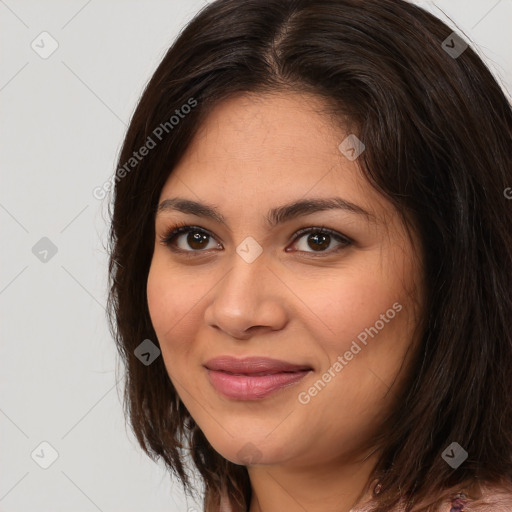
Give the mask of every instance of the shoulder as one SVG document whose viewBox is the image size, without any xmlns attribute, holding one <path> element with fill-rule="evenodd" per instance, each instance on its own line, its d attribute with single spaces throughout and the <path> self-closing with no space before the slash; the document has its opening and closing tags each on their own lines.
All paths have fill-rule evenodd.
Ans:
<svg viewBox="0 0 512 512">
<path fill-rule="evenodd" d="M 466 489 L 458 490 L 454 490 L 450 493 L 450 497 L 437 504 L 436 512 L 512 512 L 512 482 L 499 485 L 480 484 L 479 488 L 477 493 L 467 491 Z M 371 512 L 376 503 L 368 500 L 352 509 L 350 512 Z M 406 510 L 405 506 L 400 504 L 388 512 L 411 512 L 424 510 L 425 502 L 414 507 L 413 511 Z"/>
<path fill-rule="evenodd" d="M 459 510 L 462 512 L 512 512 L 512 483 L 499 485 L 481 485 L 481 496 L 474 499 L 467 498 L 463 508 Z M 453 512 L 458 512 L 458 510 L 454 508 Z"/>
</svg>

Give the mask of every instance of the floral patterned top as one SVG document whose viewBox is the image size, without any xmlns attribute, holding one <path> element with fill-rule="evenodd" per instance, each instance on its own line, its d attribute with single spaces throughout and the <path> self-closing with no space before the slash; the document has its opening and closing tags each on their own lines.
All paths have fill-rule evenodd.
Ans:
<svg viewBox="0 0 512 512">
<path fill-rule="evenodd" d="M 470 499 L 464 492 L 460 492 L 454 496 L 451 500 L 446 502 L 438 508 L 438 512 L 512 512 L 512 487 L 507 488 L 489 487 L 482 486 L 481 489 L 482 494 L 480 498 L 476 500 Z M 363 504 L 357 506 L 349 512 L 371 512 L 373 508 L 370 501 L 363 501 Z M 410 512 L 399 506 L 388 512 Z"/>
<path fill-rule="evenodd" d="M 454 498 L 439 507 L 438 512 L 512 512 L 512 486 L 506 489 L 499 487 L 485 487 L 481 486 L 482 496 L 477 500 L 472 500 L 462 492 L 457 493 Z M 366 500 L 354 508 L 349 512 L 372 512 L 371 500 Z M 227 499 L 223 496 L 219 512 L 231 512 Z M 388 512 L 410 512 L 399 506 Z"/>
<path fill-rule="evenodd" d="M 451 504 L 450 512 L 463 512 L 465 507 L 467 503 L 467 499 L 463 493 L 461 493 L 461 495 L 456 498 L 452 500 Z"/>
</svg>

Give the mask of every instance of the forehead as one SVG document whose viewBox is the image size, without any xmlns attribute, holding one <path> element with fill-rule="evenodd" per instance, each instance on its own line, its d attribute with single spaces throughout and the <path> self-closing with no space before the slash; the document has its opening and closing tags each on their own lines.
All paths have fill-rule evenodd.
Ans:
<svg viewBox="0 0 512 512">
<path fill-rule="evenodd" d="M 231 204 L 234 212 L 262 207 L 267 210 L 274 206 L 310 197 L 339 197 L 358 204 L 368 211 L 388 208 L 383 199 L 369 184 L 361 172 L 357 160 L 351 161 L 338 148 L 349 134 L 334 123 L 326 105 L 319 97 L 295 93 L 249 94 L 245 93 L 230 97 L 214 107 L 201 126 L 181 160 L 171 173 L 162 190 L 160 201 L 172 195 L 185 196 L 193 200 L 203 200 L 220 205 L 227 210 Z"/>
<path fill-rule="evenodd" d="M 205 155 L 222 161 L 228 158 L 233 161 L 242 160 L 247 163 L 252 162 L 279 161 L 283 164 L 287 162 L 299 162 L 304 158 L 308 160 L 330 161 L 339 154 L 338 141 L 343 134 L 330 120 L 327 114 L 326 106 L 318 97 L 295 93 L 272 93 L 262 94 L 246 93 L 233 96 L 215 106 L 202 125 L 189 149 L 199 158 Z"/>
</svg>

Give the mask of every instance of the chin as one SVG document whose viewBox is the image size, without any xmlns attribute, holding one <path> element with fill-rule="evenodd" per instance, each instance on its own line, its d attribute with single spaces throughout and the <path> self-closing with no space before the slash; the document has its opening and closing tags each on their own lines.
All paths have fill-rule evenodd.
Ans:
<svg viewBox="0 0 512 512">
<path fill-rule="evenodd" d="M 285 457 L 282 444 L 276 437 L 271 444 L 266 435 L 262 433 L 261 437 L 253 436 L 235 440 L 228 438 L 224 439 L 219 443 L 211 442 L 212 446 L 220 455 L 234 464 L 247 466 L 261 464 L 267 465 L 278 464 L 284 461 Z"/>
</svg>

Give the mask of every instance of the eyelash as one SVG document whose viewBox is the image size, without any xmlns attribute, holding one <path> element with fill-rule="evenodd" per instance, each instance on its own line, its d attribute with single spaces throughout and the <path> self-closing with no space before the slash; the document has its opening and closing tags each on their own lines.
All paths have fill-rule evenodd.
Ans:
<svg viewBox="0 0 512 512">
<path fill-rule="evenodd" d="M 188 257 L 193 257 L 208 251 L 202 250 L 184 250 L 174 247 L 172 243 L 179 235 L 190 232 L 197 232 L 215 238 L 210 232 L 198 226 L 190 225 L 184 222 L 175 224 L 166 230 L 165 234 L 160 236 L 160 243 L 174 252 L 182 254 Z M 314 257 L 323 257 L 326 255 L 331 255 L 353 244 L 353 240 L 333 230 L 323 227 L 313 227 L 303 228 L 296 232 L 293 239 L 292 244 L 295 243 L 306 234 L 312 233 L 329 235 L 337 241 L 342 243 L 341 247 L 333 250 L 313 252 L 305 251 L 298 251 L 305 253 L 310 254 Z"/>
</svg>

